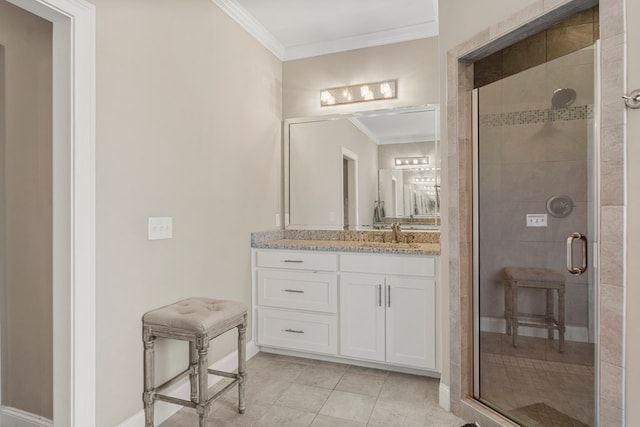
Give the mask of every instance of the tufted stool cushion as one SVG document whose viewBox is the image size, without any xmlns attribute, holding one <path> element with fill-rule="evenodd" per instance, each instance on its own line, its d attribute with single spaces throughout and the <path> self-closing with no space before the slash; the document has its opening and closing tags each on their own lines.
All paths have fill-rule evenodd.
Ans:
<svg viewBox="0 0 640 427">
<path fill-rule="evenodd" d="M 195 332 L 205 332 L 214 328 L 218 325 L 222 324 L 247 312 L 247 307 L 240 302 L 199 297 L 197 298 L 190 298 L 147 312 L 143 317 L 143 322 L 148 325 L 152 325 Z"/>
</svg>

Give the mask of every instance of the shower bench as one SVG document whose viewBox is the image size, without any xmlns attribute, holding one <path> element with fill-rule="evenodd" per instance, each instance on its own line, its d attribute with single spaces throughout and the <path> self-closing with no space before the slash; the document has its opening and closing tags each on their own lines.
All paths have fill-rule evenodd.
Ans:
<svg viewBox="0 0 640 427">
<path fill-rule="evenodd" d="M 516 267 L 505 267 L 503 271 L 505 288 L 505 309 L 506 333 L 512 336 L 512 347 L 518 347 L 518 326 L 544 328 L 548 330 L 548 340 L 554 340 L 554 329 L 559 332 L 559 351 L 564 353 L 565 321 L 565 280 L 563 274 L 554 270 L 542 268 Z M 546 290 L 546 312 L 542 315 L 538 314 L 520 313 L 518 306 L 518 293 L 520 288 L 529 288 Z M 557 296 L 557 320 L 554 316 L 554 304 L 553 297 L 555 292 Z"/>
</svg>

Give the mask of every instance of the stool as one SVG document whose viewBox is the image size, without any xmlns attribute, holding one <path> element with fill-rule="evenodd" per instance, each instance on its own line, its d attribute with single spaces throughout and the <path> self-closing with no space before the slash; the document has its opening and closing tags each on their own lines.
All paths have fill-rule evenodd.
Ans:
<svg viewBox="0 0 640 427">
<path fill-rule="evenodd" d="M 565 317 L 565 282 L 563 274 L 553 270 L 541 268 L 507 267 L 503 269 L 505 288 L 505 309 L 506 333 L 512 336 L 512 347 L 518 347 L 518 326 L 525 326 L 546 328 L 548 332 L 548 340 L 554 340 L 554 330 L 559 330 L 559 351 L 564 353 Z M 520 313 L 518 307 L 518 288 L 530 288 L 546 290 L 546 313 L 543 315 Z M 558 306 L 558 318 L 554 319 L 554 307 L 553 296 L 554 290 L 557 294 Z M 541 322 L 522 322 L 519 317 L 525 317 L 531 319 L 541 319 Z"/>
<path fill-rule="evenodd" d="M 195 408 L 199 416 L 199 427 L 205 427 L 210 404 L 238 383 L 239 411 L 242 415 L 245 411 L 246 345 L 247 307 L 238 302 L 205 298 L 190 298 L 145 313 L 142 317 L 144 353 L 144 386 L 143 399 L 145 415 L 145 427 L 154 427 L 154 402 L 158 400 L 193 408 Z M 189 341 L 189 366 L 179 374 L 157 387 L 155 386 L 154 361 L 155 352 L 154 345 L 157 337 Z M 238 374 L 208 369 L 208 349 L 210 340 L 236 327 L 238 328 Z M 190 401 L 169 396 L 159 393 L 176 383 L 189 374 L 190 386 Z M 208 395 L 208 373 L 235 379 L 222 390 L 210 397 Z"/>
</svg>

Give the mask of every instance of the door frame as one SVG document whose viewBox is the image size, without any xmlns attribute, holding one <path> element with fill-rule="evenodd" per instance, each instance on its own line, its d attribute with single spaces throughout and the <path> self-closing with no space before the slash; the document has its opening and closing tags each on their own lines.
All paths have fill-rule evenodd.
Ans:
<svg viewBox="0 0 640 427">
<path fill-rule="evenodd" d="M 54 426 L 95 426 L 95 185 L 95 6 L 83 0 L 7 0 L 13 4 L 53 23 L 53 328 Z"/>
<path fill-rule="evenodd" d="M 594 79 L 593 114 L 585 120 L 590 143 L 585 150 L 588 174 L 587 184 L 587 223 L 585 228 L 578 227 L 573 229 L 585 231 L 588 243 L 587 250 L 588 257 L 587 282 L 588 323 L 585 328 L 567 326 L 566 339 L 596 344 L 595 335 L 598 322 L 597 300 L 598 278 L 599 280 L 597 257 L 599 242 L 599 187 L 600 137 L 599 128 L 596 124 L 600 122 L 600 86 L 599 82 L 600 40 L 595 40 L 593 44 L 582 49 L 592 49 L 593 53 Z M 480 335 L 484 325 L 480 312 L 480 289 L 481 285 L 480 270 L 481 265 L 480 256 L 480 166 L 480 124 L 481 106 L 479 100 L 481 87 L 471 90 L 471 153 L 472 165 L 471 169 L 472 193 L 472 233 L 473 237 L 472 244 L 473 261 L 472 274 L 473 342 L 473 395 L 476 400 L 481 400 L 480 379 Z M 529 70 L 523 70 L 518 73 L 503 77 L 499 81 L 510 78 Z M 546 331 L 540 330 L 540 336 L 546 336 Z M 565 56 L 574 55 L 575 51 L 565 54 Z M 526 336 L 526 328 L 520 335 Z M 542 65 L 546 66 L 551 61 L 547 61 Z M 490 327 L 489 332 L 497 332 Z M 501 325 L 502 331 L 506 325 Z"/>
<path fill-rule="evenodd" d="M 576 11 L 593 6 L 597 0 L 562 0 L 554 1 L 538 0 L 506 20 L 495 24 L 448 51 L 447 58 L 447 125 L 450 144 L 446 146 L 447 187 L 446 192 L 449 199 L 445 232 L 449 235 L 447 255 L 449 265 L 450 341 L 450 408 L 455 414 L 475 419 L 484 424 L 499 422 L 510 425 L 508 420 L 471 398 L 472 386 L 473 341 L 471 308 L 472 298 L 472 205 L 470 171 L 471 157 L 470 94 L 473 87 L 473 62 L 499 50 Z M 624 37 L 625 31 L 624 0 L 599 0 L 600 10 L 606 12 L 606 18 L 600 21 L 601 56 L 599 81 L 601 86 L 600 103 L 602 114 L 599 125 L 600 137 L 599 186 L 601 190 L 598 206 L 600 222 L 598 231 L 600 242 L 598 250 L 599 274 L 597 299 L 598 321 L 595 327 L 597 339 L 596 370 L 596 425 L 624 425 L 625 408 L 624 321 L 627 266 L 626 261 L 627 251 L 624 234 L 627 208 L 625 174 L 627 163 L 625 156 L 627 110 L 620 98 L 626 91 L 625 58 L 627 46 Z"/>
</svg>

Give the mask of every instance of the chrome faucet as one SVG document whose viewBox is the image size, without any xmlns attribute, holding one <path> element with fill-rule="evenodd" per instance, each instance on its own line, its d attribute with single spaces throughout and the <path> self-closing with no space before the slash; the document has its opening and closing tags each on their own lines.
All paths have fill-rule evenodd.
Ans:
<svg viewBox="0 0 640 427">
<path fill-rule="evenodd" d="M 399 222 L 393 222 L 391 225 L 393 240 L 392 238 L 392 243 L 399 243 L 401 239 L 402 234 L 401 227 Z"/>
</svg>

